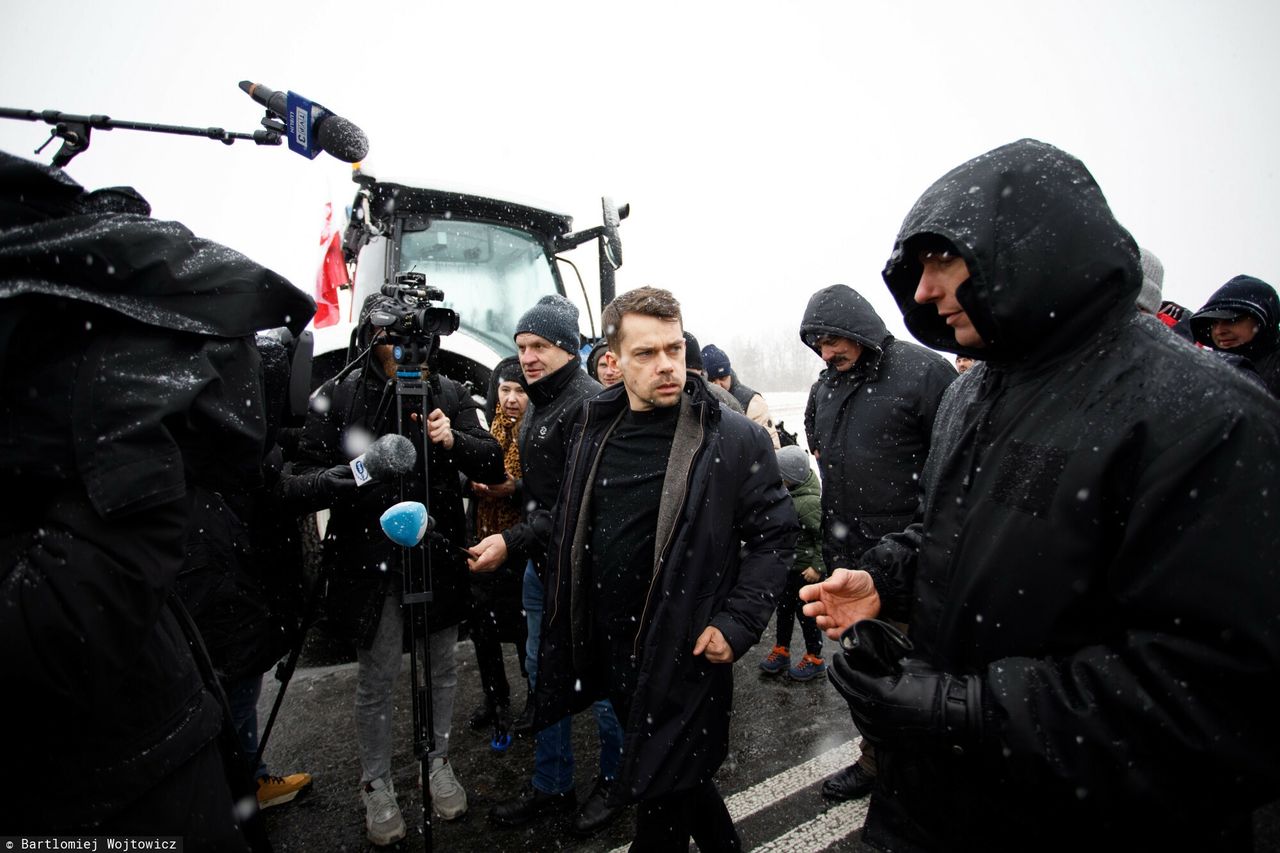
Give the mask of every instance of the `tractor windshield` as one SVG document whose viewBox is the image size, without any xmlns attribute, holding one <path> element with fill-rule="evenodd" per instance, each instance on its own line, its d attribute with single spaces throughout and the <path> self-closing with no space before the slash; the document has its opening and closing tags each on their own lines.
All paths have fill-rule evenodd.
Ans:
<svg viewBox="0 0 1280 853">
<path fill-rule="evenodd" d="M 459 313 L 460 330 L 483 342 L 502 355 L 514 354 L 513 330 L 520 316 L 543 296 L 558 292 L 557 283 L 550 261 L 541 242 L 530 233 L 501 225 L 441 217 L 431 220 L 423 230 L 403 230 L 398 255 L 398 272 L 424 272 L 428 285 L 444 291 L 444 305 Z"/>
</svg>

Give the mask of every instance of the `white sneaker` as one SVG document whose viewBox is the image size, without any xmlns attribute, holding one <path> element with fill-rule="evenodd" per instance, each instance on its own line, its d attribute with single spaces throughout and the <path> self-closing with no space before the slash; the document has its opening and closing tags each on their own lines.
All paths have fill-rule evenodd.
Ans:
<svg viewBox="0 0 1280 853">
<path fill-rule="evenodd" d="M 468 809 L 466 792 L 458 782 L 446 757 L 432 758 L 429 779 L 429 787 L 435 813 L 445 820 L 453 820 L 463 815 Z"/>
<path fill-rule="evenodd" d="M 405 837 L 406 833 L 406 826 L 397 802 L 393 784 L 376 779 L 360 790 L 361 799 L 366 809 L 366 825 L 368 841 L 377 846 L 389 845 Z"/>
</svg>

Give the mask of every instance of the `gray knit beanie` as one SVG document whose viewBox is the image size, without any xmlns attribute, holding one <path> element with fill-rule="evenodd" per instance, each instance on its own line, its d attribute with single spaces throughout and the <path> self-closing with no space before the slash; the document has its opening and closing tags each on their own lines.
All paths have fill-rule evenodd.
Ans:
<svg viewBox="0 0 1280 853">
<path fill-rule="evenodd" d="M 778 466 L 784 481 L 789 486 L 802 484 L 806 480 L 811 469 L 808 454 L 800 447 L 793 445 L 780 448 L 776 452 Z"/>
<path fill-rule="evenodd" d="M 1143 277 L 1142 285 L 1135 304 L 1140 310 L 1153 315 L 1159 312 L 1162 301 L 1163 266 L 1158 257 L 1145 248 L 1140 248 L 1140 254 Z"/>
<path fill-rule="evenodd" d="M 562 295 L 550 294 L 543 297 L 521 317 L 515 329 L 513 337 L 526 332 L 537 335 L 574 355 L 578 354 L 580 341 L 578 325 L 579 312 L 576 306 Z"/>
</svg>

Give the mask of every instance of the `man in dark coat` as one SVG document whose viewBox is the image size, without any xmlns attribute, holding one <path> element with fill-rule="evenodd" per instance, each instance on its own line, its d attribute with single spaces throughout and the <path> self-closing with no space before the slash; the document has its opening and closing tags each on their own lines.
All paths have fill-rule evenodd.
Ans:
<svg viewBox="0 0 1280 853">
<path fill-rule="evenodd" d="M 523 601 L 528 621 L 526 669 L 532 686 L 537 683 L 547 560 L 546 549 L 552 526 L 551 512 L 560 490 L 571 430 L 583 402 L 601 391 L 601 386 L 581 369 L 577 308 L 561 295 L 547 295 L 519 319 L 514 336 L 530 408 L 519 426 L 519 450 L 524 475 L 520 485 L 527 509 L 524 520 L 510 528 L 482 539 L 472 550 L 474 559 L 469 562 L 473 572 L 492 572 L 515 552 L 529 555 L 523 581 Z M 600 744 L 600 772 L 585 802 L 579 808 L 575 789 L 571 718 L 566 715 L 534 728 L 532 693 L 526 711 L 529 727 L 537 732 L 534 771 L 529 785 L 491 810 L 490 819 L 504 826 L 519 826 L 553 813 L 577 810 L 572 825 L 574 833 L 585 837 L 601 829 L 615 818 L 618 810 L 606 802 L 615 780 L 622 747 L 622 728 L 611 705 L 602 699 L 594 707 Z"/>
<path fill-rule="evenodd" d="M 928 345 L 983 359 L 944 394 L 924 475 L 924 522 L 885 538 L 850 570 L 801 591 L 810 614 L 848 649 L 828 670 L 867 738 L 879 740 L 880 768 L 863 839 L 885 850 L 1249 849 L 1250 810 L 1280 793 L 1280 741 L 1272 698 L 1280 695 L 1280 591 L 1271 568 L 1280 546 L 1280 443 L 1276 402 L 1214 356 L 1185 346 L 1132 306 L 1141 281 L 1138 251 L 1082 162 L 1047 144 L 1023 139 L 958 166 L 927 190 L 905 219 L 883 275 L 913 334 Z M 876 616 L 910 621 L 910 641 L 895 637 Z"/>
<path fill-rule="evenodd" d="M 828 364 L 810 390 L 805 413 L 805 427 L 809 445 L 818 460 L 823 483 L 823 554 L 828 570 L 855 567 L 857 558 L 882 536 L 905 529 L 915 518 L 921 497 L 920 474 L 929 451 L 935 416 L 943 392 L 958 375 L 945 359 L 924 347 L 894 338 L 870 303 L 853 289 L 838 283 L 817 292 L 810 298 L 800 328 L 800 338 Z M 874 746 L 864 741 L 858 761 L 827 778 L 820 791 L 829 799 L 844 800 L 866 796 L 873 787 L 876 770 Z"/>
<path fill-rule="evenodd" d="M 254 331 L 284 325 L 299 333 L 315 309 L 310 299 L 282 278 L 224 247 L 198 239 L 178 223 L 151 220 L 147 203 L 129 188 L 86 192 L 63 172 L 0 153 L 0 464 L 10 498 L 0 514 L 0 681 L 7 697 L 0 707 L 7 771 L 0 791 L 6 831 L 38 835 L 183 835 L 187 850 L 244 850 L 217 741 L 225 720 L 216 685 L 191 650 L 180 607 L 172 597 L 197 489 L 231 493 L 253 487 L 260 477 L 264 432 L 259 362 L 253 343 Z M 21 767 L 56 769 L 56 794 Z M 237 796 L 253 797 L 247 772 Z"/>
<path fill-rule="evenodd" d="M 387 845 L 404 836 L 406 828 L 397 804 L 391 778 L 393 692 L 403 654 L 401 549 L 382 533 L 379 516 L 398 500 L 425 500 L 440 536 L 427 540 L 434 600 L 425 607 L 435 744 L 429 755 L 429 780 L 434 810 L 445 819 L 459 818 L 467 809 L 466 795 L 447 760 L 456 678 L 455 648 L 459 622 L 466 611 L 469 576 L 460 553 L 466 534 L 459 473 L 480 483 L 502 483 L 506 478 L 500 445 L 480 424 L 478 405 L 459 382 L 427 371 L 426 423 L 421 397 L 405 397 L 404 412 L 397 413 L 396 366 L 390 345 L 377 344 L 370 316 L 390 299 L 374 293 L 362 308 L 358 341 L 374 345 L 362 368 L 325 384 L 317 392 L 301 436 L 289 486 L 294 503 L 310 498 L 310 508 L 331 507 L 322 553 L 330 576 L 327 603 L 330 620 L 357 644 L 356 728 L 362 768 L 361 793 L 366 806 L 366 831 L 372 844 Z M 372 482 L 356 489 L 346 466 L 365 443 L 396 431 L 410 439 L 419 452 L 412 471 L 397 482 Z M 424 469 L 423 444 L 430 448 Z"/>
<path fill-rule="evenodd" d="M 536 721 L 553 721 L 607 695 L 626 723 L 622 767 L 612 795 L 619 802 L 640 801 L 634 850 L 684 849 L 692 833 L 701 850 L 740 849 L 740 840 L 711 778 L 727 753 L 733 684 L 731 664 L 756 643 L 769 620 L 791 564 L 798 525 L 767 435 L 745 417 L 732 413 L 711 398 L 700 379 L 686 375 L 679 305 L 665 289 L 641 288 L 616 297 L 601 318 L 624 380 L 585 404 L 555 513 L 538 684 Z"/>
<path fill-rule="evenodd" d="M 933 424 L 942 394 L 958 373 L 942 356 L 916 344 L 895 339 L 870 303 L 853 289 L 839 283 L 816 292 L 809 301 L 800 326 L 800 337 L 827 365 L 809 391 L 804 425 L 810 449 L 817 456 L 823 483 L 824 555 L 828 568 L 851 567 L 858 556 L 886 534 L 903 530 L 913 521 L 921 496 L 919 476 L 929 451 Z"/>
<path fill-rule="evenodd" d="M 776 449 L 781 446 L 768 405 L 762 394 L 741 381 L 733 369 L 728 355 L 716 345 L 708 344 L 702 348 L 700 358 L 704 372 L 708 381 L 729 393 L 737 402 L 745 415 L 765 429 Z"/>
<path fill-rule="evenodd" d="M 1191 331 L 1198 343 L 1222 352 L 1248 359 L 1272 395 L 1280 398 L 1280 298 L 1273 287 L 1262 280 L 1246 275 L 1238 275 L 1217 290 L 1203 307 L 1190 318 Z"/>
</svg>

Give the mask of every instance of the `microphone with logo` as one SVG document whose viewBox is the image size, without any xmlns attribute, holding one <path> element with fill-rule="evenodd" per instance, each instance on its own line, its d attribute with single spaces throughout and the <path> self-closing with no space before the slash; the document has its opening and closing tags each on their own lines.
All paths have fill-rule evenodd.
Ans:
<svg viewBox="0 0 1280 853">
<path fill-rule="evenodd" d="M 348 120 L 336 115 L 324 107 L 294 92 L 279 92 L 248 80 L 239 82 L 240 88 L 277 118 L 284 120 L 290 149 L 313 160 L 322 150 L 344 162 L 353 163 L 364 159 L 368 151 L 368 138 L 361 129 Z"/>
<path fill-rule="evenodd" d="M 370 444 L 366 451 L 351 461 L 350 466 L 355 478 L 357 486 L 363 486 L 374 481 L 386 482 L 397 476 L 409 473 L 415 466 L 417 459 L 417 452 L 411 440 L 400 434 L 386 434 Z"/>
</svg>

